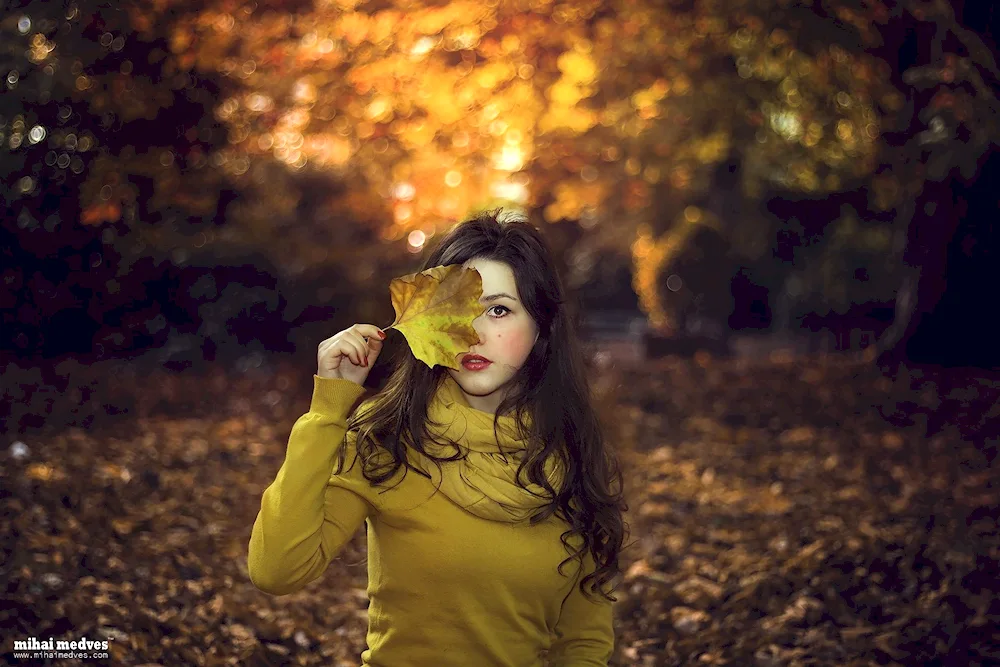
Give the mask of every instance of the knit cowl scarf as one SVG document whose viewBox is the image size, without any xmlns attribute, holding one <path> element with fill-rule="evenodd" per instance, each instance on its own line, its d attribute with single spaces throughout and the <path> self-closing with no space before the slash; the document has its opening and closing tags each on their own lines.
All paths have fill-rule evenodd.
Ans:
<svg viewBox="0 0 1000 667">
<path fill-rule="evenodd" d="M 441 463 L 441 473 L 431 459 L 412 449 L 407 452 L 410 462 L 429 474 L 434 484 L 444 495 L 470 513 L 489 520 L 518 523 L 525 521 L 551 501 L 543 486 L 527 481 L 527 468 L 520 474 L 525 486 L 517 484 L 517 469 L 526 452 L 527 445 L 517 437 L 516 420 L 513 416 L 498 417 L 497 434 L 494 433 L 494 415 L 471 407 L 454 378 L 446 373 L 428 407 L 429 431 L 437 438 L 457 442 L 467 453 L 465 459 Z M 545 476 L 552 488 L 558 490 L 563 477 L 562 464 L 553 456 L 549 456 L 544 465 Z M 436 457 L 454 456 L 455 448 L 428 441 L 424 443 L 425 450 Z M 530 415 L 526 415 L 526 427 L 531 427 Z"/>
</svg>

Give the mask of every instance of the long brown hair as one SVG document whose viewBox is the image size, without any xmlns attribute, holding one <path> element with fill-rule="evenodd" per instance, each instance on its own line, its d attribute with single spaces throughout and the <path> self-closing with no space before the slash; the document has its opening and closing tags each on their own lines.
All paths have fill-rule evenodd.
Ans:
<svg viewBox="0 0 1000 667">
<path fill-rule="evenodd" d="M 531 223 L 516 216 L 501 218 L 502 209 L 481 212 L 452 228 L 426 258 L 421 271 L 434 266 L 461 264 L 476 257 L 503 262 L 512 268 L 522 303 L 539 327 L 539 337 L 522 367 L 511 381 L 511 390 L 498 407 L 493 427 L 497 430 L 496 417 L 513 414 L 527 448 L 516 475 L 519 486 L 525 469 L 529 481 L 541 485 L 552 500 L 530 519 L 532 526 L 555 514 L 572 526 L 560 537 L 570 556 L 559 565 L 559 572 L 573 557 L 582 561 L 586 548 L 592 553 L 597 570 L 580 580 L 580 590 L 588 597 L 620 574 L 619 557 L 627 531 L 622 471 L 615 453 L 606 446 L 600 419 L 592 406 L 583 352 L 576 333 L 574 304 L 569 303 L 551 253 L 543 237 Z M 409 446 L 429 457 L 440 470 L 440 463 L 465 458 L 465 453 L 456 443 L 439 441 L 426 427 L 428 406 L 447 370 L 440 366 L 429 367 L 403 348 L 382 390 L 351 415 L 346 432 L 357 431 L 357 450 L 366 480 L 380 486 L 401 468 L 430 476 L 410 464 L 405 453 Z M 544 472 L 544 463 L 549 456 L 558 456 L 565 472 L 560 489 L 553 489 Z M 437 458 L 423 448 L 426 441 L 455 447 L 456 455 Z M 573 534 L 582 537 L 582 546 L 574 551 L 568 541 Z M 337 472 L 343 469 L 346 447 L 340 447 Z M 609 591 L 599 591 L 607 600 L 618 601 Z M 530 428 L 525 427 L 524 415 L 530 415 Z"/>
</svg>

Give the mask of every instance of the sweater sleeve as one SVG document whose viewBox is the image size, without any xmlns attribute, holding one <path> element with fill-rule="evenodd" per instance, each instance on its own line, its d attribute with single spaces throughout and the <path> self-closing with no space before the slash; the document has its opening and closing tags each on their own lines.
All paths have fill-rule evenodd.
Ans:
<svg viewBox="0 0 1000 667">
<path fill-rule="evenodd" d="M 579 582 L 585 574 L 581 572 L 563 603 L 560 616 L 555 629 L 556 636 L 549 650 L 549 664 L 553 667 L 607 667 L 614 649 L 615 637 L 613 623 L 613 603 L 596 592 L 592 594 L 594 601 L 588 600 L 579 589 Z M 585 555 L 586 575 L 596 570 L 592 556 L 588 551 Z"/>
<path fill-rule="evenodd" d="M 365 389 L 350 380 L 314 376 L 314 387 L 309 411 L 300 417 L 293 426 L 288 440 L 285 458 L 274 480 L 263 492 L 260 510 L 253 525 L 248 552 L 248 570 L 251 581 L 259 590 L 275 595 L 284 595 L 298 591 L 320 576 L 369 515 L 377 511 L 377 496 L 362 475 L 360 460 L 355 461 L 356 450 L 353 435 L 348 440 L 343 470 L 334 476 L 337 450 L 345 435 L 348 418 Z"/>
</svg>

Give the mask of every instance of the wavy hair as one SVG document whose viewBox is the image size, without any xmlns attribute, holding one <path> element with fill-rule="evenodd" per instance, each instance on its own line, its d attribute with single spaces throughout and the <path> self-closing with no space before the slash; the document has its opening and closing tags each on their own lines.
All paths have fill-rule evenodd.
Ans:
<svg viewBox="0 0 1000 667">
<path fill-rule="evenodd" d="M 576 316 L 572 313 L 551 252 L 539 231 L 528 221 L 516 216 L 501 218 L 503 208 L 481 212 L 454 226 L 426 258 L 421 271 L 434 266 L 461 264 L 476 257 L 502 262 L 511 267 L 523 305 L 539 327 L 539 336 L 525 363 L 511 381 L 511 390 L 495 411 L 494 433 L 499 415 L 512 415 L 527 449 L 516 474 L 518 485 L 526 468 L 528 480 L 543 487 L 551 501 L 530 518 L 532 526 L 555 514 L 571 526 L 560 538 L 570 556 L 559 565 L 559 572 L 574 557 L 582 562 L 584 552 L 589 548 L 597 569 L 579 582 L 580 589 L 587 598 L 621 574 L 619 558 L 626 532 L 623 474 L 617 457 L 606 444 L 600 419 L 592 404 L 582 347 L 577 337 Z M 364 477 L 373 485 L 382 485 L 402 467 L 429 478 L 428 474 L 412 466 L 406 457 L 407 448 L 414 448 L 430 458 L 440 470 L 441 463 L 463 459 L 466 453 L 454 442 L 441 442 L 428 430 L 428 407 L 447 370 L 439 365 L 430 368 L 402 347 L 383 388 L 349 416 L 346 433 L 357 432 L 356 446 Z M 544 463 L 549 456 L 559 456 L 565 472 L 559 489 L 552 489 L 544 472 Z M 425 441 L 456 447 L 455 456 L 437 458 L 424 449 Z M 582 546 L 574 551 L 568 541 L 573 534 L 582 538 Z M 344 467 L 346 447 L 339 448 L 337 473 Z M 617 584 L 599 594 L 614 602 Z M 526 429 L 524 415 L 531 414 L 531 427 Z"/>
</svg>

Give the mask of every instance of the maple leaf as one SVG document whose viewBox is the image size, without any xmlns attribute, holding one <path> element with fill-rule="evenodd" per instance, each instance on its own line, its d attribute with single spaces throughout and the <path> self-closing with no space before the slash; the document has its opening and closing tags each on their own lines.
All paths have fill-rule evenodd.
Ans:
<svg viewBox="0 0 1000 667">
<path fill-rule="evenodd" d="M 472 324 L 473 320 L 481 314 L 482 279 L 477 270 L 455 264 L 435 267 L 420 272 L 392 279 L 390 283 L 390 294 L 396 318 L 388 328 L 395 328 L 403 334 L 414 356 L 429 366 L 440 365 L 457 370 L 456 356 L 467 350 L 480 339 Z"/>
</svg>

